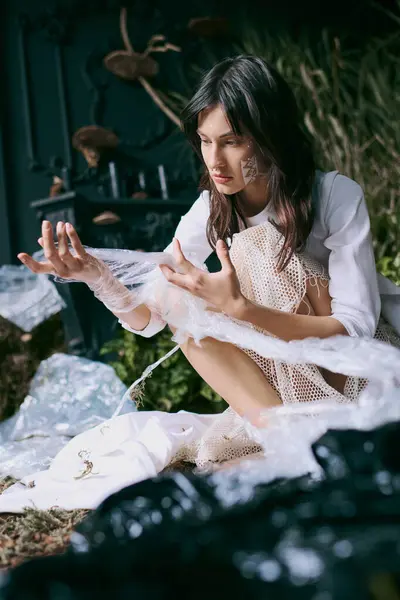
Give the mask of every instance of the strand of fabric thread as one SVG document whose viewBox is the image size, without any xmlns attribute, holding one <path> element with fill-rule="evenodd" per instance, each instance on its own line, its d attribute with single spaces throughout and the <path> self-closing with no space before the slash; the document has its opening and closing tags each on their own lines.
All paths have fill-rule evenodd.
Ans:
<svg viewBox="0 0 400 600">
<path fill-rule="evenodd" d="M 180 345 L 176 345 L 166 354 L 153 364 L 148 366 L 137 380 L 133 382 L 123 396 L 118 406 L 112 415 L 111 419 L 112 419 L 118 416 L 126 400 L 131 400 L 131 391 L 145 379 L 154 369 L 180 349 Z"/>
</svg>

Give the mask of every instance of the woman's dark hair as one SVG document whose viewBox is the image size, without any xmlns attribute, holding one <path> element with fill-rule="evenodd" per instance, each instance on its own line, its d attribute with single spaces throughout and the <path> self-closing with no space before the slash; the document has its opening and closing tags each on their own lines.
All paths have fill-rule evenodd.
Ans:
<svg viewBox="0 0 400 600">
<path fill-rule="evenodd" d="M 284 243 L 278 258 L 278 270 L 284 269 L 294 252 L 303 248 L 312 227 L 313 215 L 311 193 L 315 170 L 315 166 L 311 145 L 302 129 L 295 98 L 289 86 L 276 70 L 260 58 L 253 56 L 239 56 L 228 58 L 217 64 L 204 76 L 196 92 L 182 113 L 183 131 L 201 159 L 201 141 L 197 133 L 199 113 L 210 106 L 221 105 L 235 134 L 251 136 L 264 158 L 267 170 L 267 189 L 268 199 L 277 216 L 276 225 L 284 237 Z M 240 205 L 240 193 L 228 196 L 219 192 L 206 168 L 200 184 L 201 189 L 209 189 L 211 198 L 210 215 L 207 225 L 207 239 L 214 249 L 218 239 L 226 239 L 239 231 L 240 222 L 246 225 Z"/>
</svg>

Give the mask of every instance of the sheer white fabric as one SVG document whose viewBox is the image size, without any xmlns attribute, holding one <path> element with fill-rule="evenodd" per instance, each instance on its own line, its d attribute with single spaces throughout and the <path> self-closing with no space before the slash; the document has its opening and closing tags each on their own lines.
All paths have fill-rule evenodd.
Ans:
<svg viewBox="0 0 400 600">
<path fill-rule="evenodd" d="M 94 508 L 109 494 L 127 485 L 156 474 L 171 462 L 181 459 L 193 462 L 202 467 L 255 453 L 264 453 L 268 442 L 268 426 L 262 436 L 229 408 L 221 415 L 170 414 L 153 412 L 118 416 L 74 438 L 57 456 L 49 469 L 26 478 L 0 497 L 0 511 L 20 512 L 27 505 L 48 508 L 56 504 L 64 508 Z M 329 414 L 336 415 L 335 409 L 351 401 L 357 406 L 358 383 L 353 395 L 340 394 L 326 383 L 319 371 L 320 367 L 344 374 L 356 382 L 368 379 L 376 386 L 371 388 L 377 399 L 391 390 L 400 389 L 400 352 L 395 346 L 375 340 L 343 336 L 325 339 L 309 339 L 285 342 L 247 324 L 208 310 L 204 301 L 168 283 L 155 265 L 165 261 L 165 256 L 125 252 L 119 254 L 118 275 L 125 284 L 139 286 L 135 288 L 136 304 L 147 303 L 163 321 L 167 321 L 176 329 L 175 340 L 180 343 L 189 336 L 201 345 L 201 339 L 209 336 L 239 346 L 254 358 L 277 389 L 286 407 L 304 406 L 309 413 L 327 408 L 325 420 L 329 424 Z M 280 240 L 275 228 L 268 222 L 260 226 L 237 234 L 233 239 L 231 252 L 243 289 L 258 302 L 289 311 L 295 311 L 303 297 L 307 280 L 318 277 L 321 282 L 327 281 L 323 267 L 305 255 L 295 255 L 282 275 L 276 273 L 276 254 Z M 268 474 L 280 474 L 276 445 L 269 471 L 268 451 L 262 461 L 263 476 L 268 479 Z M 298 438 L 301 434 L 296 422 L 291 420 L 291 435 Z M 310 428 L 303 426 L 306 441 Z M 310 449 L 305 441 L 303 451 Z M 392 330 L 393 341 L 399 342 Z M 33 487 L 25 487 L 33 481 Z"/>
</svg>

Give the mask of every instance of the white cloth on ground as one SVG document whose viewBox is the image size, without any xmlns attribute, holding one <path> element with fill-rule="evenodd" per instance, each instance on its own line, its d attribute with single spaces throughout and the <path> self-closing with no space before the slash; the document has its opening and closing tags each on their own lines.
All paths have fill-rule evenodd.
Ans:
<svg viewBox="0 0 400 600">
<path fill-rule="evenodd" d="M 190 443 L 202 435 L 215 416 L 197 415 L 183 411 L 173 414 L 156 411 L 143 411 L 118 416 L 103 423 L 76 436 L 60 451 L 52 462 L 48 470 L 38 472 L 26 477 L 6 490 L 0 497 L 0 512 L 23 512 L 24 507 L 46 509 L 56 506 L 65 509 L 85 508 L 94 509 L 109 495 L 128 485 L 156 475 L 169 463 L 183 443 Z"/>
</svg>

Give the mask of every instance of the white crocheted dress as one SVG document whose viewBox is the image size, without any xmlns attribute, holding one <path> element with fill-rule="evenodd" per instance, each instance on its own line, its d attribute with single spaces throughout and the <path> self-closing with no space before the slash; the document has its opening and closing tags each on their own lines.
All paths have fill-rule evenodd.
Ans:
<svg viewBox="0 0 400 600">
<path fill-rule="evenodd" d="M 305 253 L 295 253 L 283 271 L 279 273 L 277 268 L 279 251 L 283 243 L 283 237 L 272 223 L 267 222 L 234 234 L 230 251 L 231 259 L 235 267 L 243 295 L 257 304 L 281 311 L 295 313 L 305 297 L 308 282 L 316 286 L 329 286 L 329 277 L 323 266 Z M 292 364 L 279 360 L 265 358 L 253 350 L 243 349 L 258 365 L 284 405 L 289 403 L 330 401 L 341 403 L 347 403 L 356 401 L 360 393 L 367 385 L 367 380 L 352 376 L 348 376 L 342 394 L 327 383 L 320 368 L 312 364 Z M 218 462 L 239 458 L 262 450 L 248 435 L 243 420 L 229 407 L 225 412 L 218 416 L 198 442 L 190 447 L 182 447 L 177 458 L 191 461 L 202 467 Z M 391 327 L 381 320 L 374 338 L 400 347 L 400 339 Z M 268 336 L 269 332 L 254 328 Z"/>
</svg>

